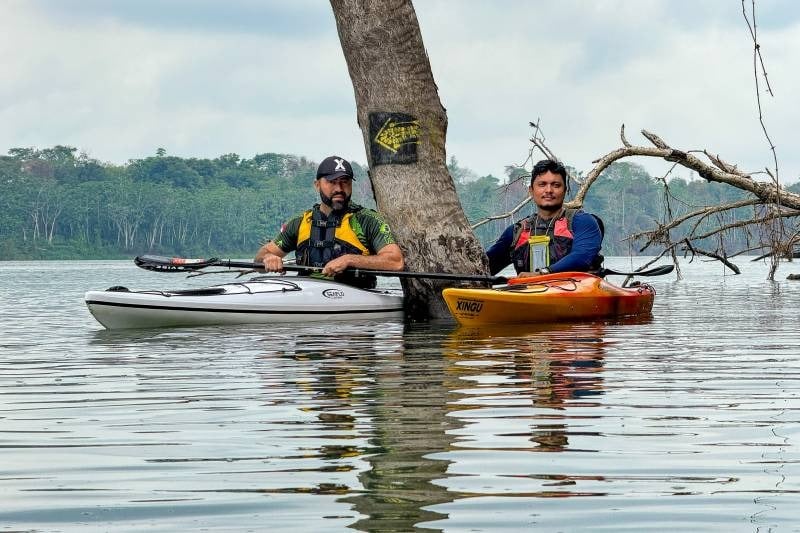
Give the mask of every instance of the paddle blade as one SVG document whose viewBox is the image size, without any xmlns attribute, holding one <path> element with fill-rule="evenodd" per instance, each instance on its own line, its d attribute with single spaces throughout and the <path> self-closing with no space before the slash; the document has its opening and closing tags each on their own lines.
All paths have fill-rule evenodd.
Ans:
<svg viewBox="0 0 800 533">
<path fill-rule="evenodd" d="M 640 276 L 651 277 L 665 275 L 670 273 L 674 270 L 675 266 L 671 264 L 663 265 L 646 270 L 627 272 L 623 272 L 605 268 L 601 269 L 599 276 L 604 277 L 608 275 L 613 275 L 634 276 L 632 277 Z"/>
<path fill-rule="evenodd" d="M 199 270 L 215 264 L 219 261 L 215 258 L 207 259 L 191 259 L 150 255 L 143 255 L 134 258 L 134 263 L 139 267 L 148 270 L 160 272 L 189 272 Z"/>
</svg>

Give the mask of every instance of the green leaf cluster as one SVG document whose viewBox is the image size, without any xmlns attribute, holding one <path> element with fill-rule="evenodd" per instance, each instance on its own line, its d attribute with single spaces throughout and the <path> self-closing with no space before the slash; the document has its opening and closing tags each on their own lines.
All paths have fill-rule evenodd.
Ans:
<svg viewBox="0 0 800 533">
<path fill-rule="evenodd" d="M 70 147 L 57 146 L 49 149 L 15 148 L 0 158 L 0 260 L 126 258 L 143 252 L 205 257 L 211 255 L 251 257 L 262 243 L 274 236 L 283 221 L 308 208 L 319 200 L 312 185 L 318 164 L 305 158 L 286 154 L 266 153 L 247 159 L 235 154 L 226 154 L 214 159 L 182 158 L 168 155 L 160 148 L 155 156 L 131 160 L 125 165 L 102 163 Z M 357 178 L 355 195 L 362 204 L 375 205 L 364 168 L 353 165 Z"/>
</svg>

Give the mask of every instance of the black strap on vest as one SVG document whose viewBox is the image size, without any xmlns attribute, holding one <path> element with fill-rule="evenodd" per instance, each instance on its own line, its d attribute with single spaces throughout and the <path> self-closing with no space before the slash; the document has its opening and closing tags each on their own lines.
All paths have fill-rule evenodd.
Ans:
<svg viewBox="0 0 800 533">
<path fill-rule="evenodd" d="M 332 259 L 337 247 L 342 246 L 335 241 L 335 232 L 342 219 L 341 214 L 333 212 L 327 217 L 318 209 L 313 212 L 311 223 L 311 233 L 309 241 L 309 245 L 314 248 L 318 249 L 318 253 L 312 253 L 311 266 L 322 266 Z"/>
</svg>

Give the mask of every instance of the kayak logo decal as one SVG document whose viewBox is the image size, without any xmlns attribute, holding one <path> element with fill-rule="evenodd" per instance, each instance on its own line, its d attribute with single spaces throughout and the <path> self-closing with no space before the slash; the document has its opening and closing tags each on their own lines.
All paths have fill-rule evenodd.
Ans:
<svg viewBox="0 0 800 533">
<path fill-rule="evenodd" d="M 339 289 L 327 289 L 322 292 L 322 294 L 324 297 L 332 299 L 339 299 L 343 298 L 345 294 L 343 290 Z"/>
<path fill-rule="evenodd" d="M 467 300 L 458 300 L 457 302 L 456 309 L 457 311 L 466 313 L 477 314 L 481 312 L 483 306 L 483 302 L 479 301 Z"/>
</svg>

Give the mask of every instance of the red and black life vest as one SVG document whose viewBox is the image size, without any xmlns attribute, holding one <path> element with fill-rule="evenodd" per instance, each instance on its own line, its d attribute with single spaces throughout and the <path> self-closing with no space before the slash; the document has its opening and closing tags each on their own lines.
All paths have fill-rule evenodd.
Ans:
<svg viewBox="0 0 800 533">
<path fill-rule="evenodd" d="M 530 247 L 527 240 L 533 235 L 545 235 L 549 237 L 549 257 L 551 265 L 571 253 L 573 241 L 573 221 L 575 214 L 582 211 L 575 209 L 565 209 L 554 219 L 544 220 L 536 214 L 517 222 L 514 226 L 512 245 L 510 252 L 511 258 L 516 272 L 529 272 L 533 270 L 530 264 Z M 598 268 L 602 262 L 602 256 L 598 255 L 593 262 L 591 269 Z M 602 220 L 595 216 L 602 234 L 603 230 Z"/>
</svg>

